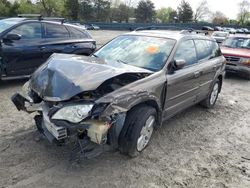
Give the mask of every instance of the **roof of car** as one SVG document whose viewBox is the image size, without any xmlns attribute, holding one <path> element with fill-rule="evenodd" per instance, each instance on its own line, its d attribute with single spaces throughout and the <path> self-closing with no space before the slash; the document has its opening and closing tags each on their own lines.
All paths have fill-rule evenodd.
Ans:
<svg viewBox="0 0 250 188">
<path fill-rule="evenodd" d="M 12 17 L 14 18 L 10 18 L 2 19 L 7 21 L 22 22 L 29 22 L 33 21 L 31 22 L 35 21 L 40 22 L 44 22 L 56 24 L 62 24 L 62 17 L 61 19 L 60 17 L 61 20 L 52 20 L 54 19 L 49 20 L 43 19 L 41 20 L 33 18 L 19 17 Z"/>
<path fill-rule="evenodd" d="M 249 38 L 250 40 L 250 34 L 233 34 L 235 35 L 231 35 L 228 37 L 233 38 Z"/>
<path fill-rule="evenodd" d="M 209 36 L 199 34 L 189 33 L 188 32 L 184 33 L 180 31 L 174 30 L 142 30 L 140 31 L 135 31 L 125 34 L 128 35 L 137 35 L 146 36 L 159 37 L 172 39 L 179 40 L 183 38 L 187 38 L 195 39 L 193 38 L 199 39 L 203 39 L 210 40 L 214 41 L 214 39 Z"/>
</svg>

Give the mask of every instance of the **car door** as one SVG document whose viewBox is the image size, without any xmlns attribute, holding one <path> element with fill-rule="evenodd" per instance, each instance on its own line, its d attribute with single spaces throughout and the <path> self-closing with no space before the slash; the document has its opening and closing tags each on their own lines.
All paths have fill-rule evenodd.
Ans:
<svg viewBox="0 0 250 188">
<path fill-rule="evenodd" d="M 71 26 L 67 26 L 67 28 L 70 32 L 71 43 L 73 44 L 64 49 L 65 54 L 66 53 L 71 53 L 85 55 L 89 55 L 93 53 L 95 51 L 96 47 L 96 43 L 92 38 L 87 31 Z"/>
<path fill-rule="evenodd" d="M 201 100 L 208 95 L 212 83 L 215 77 L 216 73 L 220 68 L 223 62 L 222 62 L 220 57 L 221 55 L 220 50 L 217 43 L 209 40 L 196 39 L 194 40 L 197 51 L 198 62 L 198 66 L 200 70 L 200 85 L 199 92 L 198 96 L 199 96 L 198 100 Z"/>
<path fill-rule="evenodd" d="M 63 52 L 65 48 L 69 47 L 72 43 L 70 40 L 70 37 L 69 32 L 63 24 L 45 23 L 43 23 L 45 30 L 45 38 L 46 42 L 44 46 L 43 47 L 43 56 L 44 58 L 48 58 L 54 53 L 61 53 Z"/>
<path fill-rule="evenodd" d="M 42 28 L 41 23 L 37 22 L 28 22 L 30 23 L 25 23 L 14 28 L 3 37 L 2 44 L 2 60 L 5 66 L 7 76 L 30 75 L 38 66 L 42 64 L 44 60 L 42 58 L 41 47 L 44 41 L 42 37 Z M 16 34 L 20 35 L 20 40 L 10 40 L 5 37 L 9 34 Z"/>
<path fill-rule="evenodd" d="M 199 84 L 199 69 L 197 66 L 197 58 L 195 46 L 193 40 L 186 40 L 179 43 L 178 47 L 173 60 L 185 60 L 186 62 L 185 66 L 181 69 L 173 71 L 167 75 L 167 88 L 165 104 L 164 115 L 164 120 L 172 116 L 178 112 L 192 105 L 196 102 L 198 92 Z"/>
</svg>

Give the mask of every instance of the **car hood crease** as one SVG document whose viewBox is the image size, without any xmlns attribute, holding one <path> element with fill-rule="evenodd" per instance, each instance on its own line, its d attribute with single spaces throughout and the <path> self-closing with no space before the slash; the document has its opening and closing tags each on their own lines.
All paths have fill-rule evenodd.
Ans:
<svg viewBox="0 0 250 188">
<path fill-rule="evenodd" d="M 152 73 L 152 71 L 118 62 L 107 62 L 95 57 L 80 56 L 68 54 L 53 54 L 50 59 L 35 72 L 32 76 L 30 80 L 30 88 L 36 92 L 39 96 L 47 100 L 56 101 L 63 101 L 68 100 L 76 95 L 85 91 L 93 91 L 105 81 L 109 79 L 125 73 Z"/>
</svg>

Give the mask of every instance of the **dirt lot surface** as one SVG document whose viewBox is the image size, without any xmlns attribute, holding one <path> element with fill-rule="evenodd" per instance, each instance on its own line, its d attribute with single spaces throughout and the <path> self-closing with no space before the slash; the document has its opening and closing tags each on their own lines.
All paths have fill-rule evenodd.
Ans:
<svg viewBox="0 0 250 188">
<path fill-rule="evenodd" d="M 130 159 L 117 152 L 106 152 L 94 159 L 83 161 L 77 163 L 69 161 L 70 148 L 51 145 L 48 141 L 35 139 L 39 136 L 34 127 L 33 116 L 16 110 L 10 100 L 11 95 L 16 91 L 20 90 L 25 81 L 5 81 L 0 84 L 0 187 L 21 187 L 25 188 L 42 187 L 60 187 L 65 188 L 76 187 L 150 187 L 154 188 L 161 187 L 179 187 L 194 187 L 201 188 L 205 187 L 224 188 L 228 187 L 235 188 L 250 188 L 250 82 L 235 76 L 231 76 L 225 80 L 221 94 L 215 108 L 208 110 L 197 105 L 171 119 L 159 130 L 155 132 L 151 144 L 138 158 Z M 112 31 L 97 31 L 92 33 L 99 45 L 120 33 Z"/>
</svg>

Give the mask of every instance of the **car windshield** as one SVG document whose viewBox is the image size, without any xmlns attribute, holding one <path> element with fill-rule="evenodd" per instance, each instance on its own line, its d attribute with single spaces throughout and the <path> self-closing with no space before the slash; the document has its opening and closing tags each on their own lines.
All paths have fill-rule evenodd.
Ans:
<svg viewBox="0 0 250 188">
<path fill-rule="evenodd" d="M 227 37 L 228 34 L 226 33 L 222 33 L 216 32 L 212 34 L 212 36 L 219 37 Z"/>
<path fill-rule="evenodd" d="M 9 28 L 18 23 L 18 20 L 12 19 L 3 19 L 5 20 L 0 20 L 0 33 Z"/>
<path fill-rule="evenodd" d="M 171 39 L 160 38 L 143 36 L 132 36 L 128 35 L 126 36 L 121 36 L 117 37 L 95 53 L 94 55 L 106 61 L 116 61 L 134 66 L 154 71 L 159 71 L 163 67 L 175 44 L 175 40 Z"/>
<path fill-rule="evenodd" d="M 223 46 L 233 48 L 243 48 L 250 49 L 250 38 L 244 38 L 236 37 L 234 38 L 228 38 L 227 41 L 226 39 L 222 45 Z"/>
</svg>

